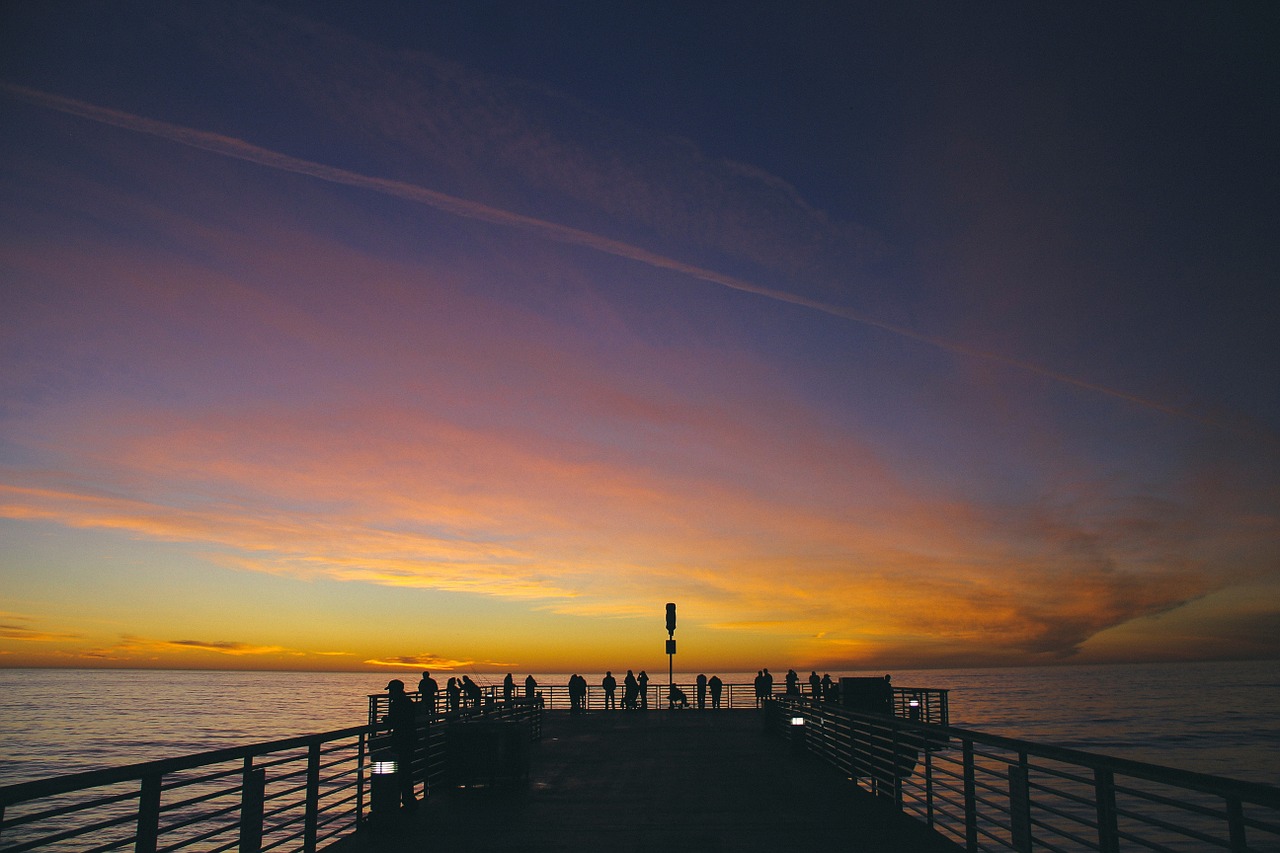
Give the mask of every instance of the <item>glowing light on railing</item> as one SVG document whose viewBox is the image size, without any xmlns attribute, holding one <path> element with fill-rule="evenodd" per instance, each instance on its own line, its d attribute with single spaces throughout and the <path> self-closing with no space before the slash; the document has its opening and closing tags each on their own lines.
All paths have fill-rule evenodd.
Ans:
<svg viewBox="0 0 1280 853">
<path fill-rule="evenodd" d="M 801 726 L 805 725 L 805 717 L 792 717 L 790 720 L 790 726 Z"/>
<path fill-rule="evenodd" d="M 392 775 L 396 773 L 398 768 L 397 762 L 393 760 L 384 760 L 380 761 L 373 761 L 371 771 L 375 775 Z"/>
</svg>

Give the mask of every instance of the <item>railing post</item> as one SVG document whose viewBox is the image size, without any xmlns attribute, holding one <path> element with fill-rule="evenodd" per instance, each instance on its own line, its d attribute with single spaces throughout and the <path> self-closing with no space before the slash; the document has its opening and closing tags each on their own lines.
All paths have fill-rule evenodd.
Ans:
<svg viewBox="0 0 1280 853">
<path fill-rule="evenodd" d="M 259 853 L 262 844 L 265 789 L 265 769 L 253 769 L 251 757 L 245 757 L 242 775 L 242 780 L 239 835 L 239 853 Z"/>
<path fill-rule="evenodd" d="M 1012 846 L 1017 853 L 1031 853 L 1032 848 L 1030 802 L 1029 771 L 1027 764 L 1027 756 L 1024 752 L 1019 754 L 1019 764 L 1009 766 L 1008 776 L 1009 802 Z"/>
<path fill-rule="evenodd" d="M 895 806 L 901 811 L 903 804 L 903 769 L 902 764 L 904 757 L 901 751 L 901 741 L 899 737 L 899 731 L 896 725 L 890 725 L 890 742 L 892 753 L 891 757 L 893 772 L 893 795 Z"/>
<path fill-rule="evenodd" d="M 320 741 L 314 741 L 309 745 L 308 756 L 304 834 L 304 850 L 308 853 L 314 853 L 317 848 L 319 784 Z"/>
<path fill-rule="evenodd" d="M 926 803 L 926 822 L 929 827 L 934 827 L 934 787 L 932 753 L 932 744 L 931 740 L 926 740 L 924 752 L 924 768 Z"/>
<path fill-rule="evenodd" d="M 161 788 L 161 775 L 154 773 L 142 777 L 140 790 L 135 841 L 135 853 L 155 853 L 158 843 Z"/>
<path fill-rule="evenodd" d="M 364 826 L 364 800 L 366 776 L 367 739 L 368 735 L 365 731 L 359 734 L 358 743 L 357 770 L 356 813 L 357 826 Z"/>
<path fill-rule="evenodd" d="M 1100 853 L 1119 853 L 1119 843 L 1114 782 L 1113 774 L 1110 769 L 1099 767 L 1095 769 L 1095 793 Z"/>
<path fill-rule="evenodd" d="M 975 770 L 973 741 L 967 738 L 962 741 L 963 751 L 963 780 L 965 819 L 966 849 L 969 853 L 978 853 L 977 811 Z"/>
<path fill-rule="evenodd" d="M 1233 853 L 1245 853 L 1249 849 L 1247 844 L 1242 801 L 1237 797 L 1230 796 L 1225 799 L 1228 818 L 1230 849 Z"/>
</svg>

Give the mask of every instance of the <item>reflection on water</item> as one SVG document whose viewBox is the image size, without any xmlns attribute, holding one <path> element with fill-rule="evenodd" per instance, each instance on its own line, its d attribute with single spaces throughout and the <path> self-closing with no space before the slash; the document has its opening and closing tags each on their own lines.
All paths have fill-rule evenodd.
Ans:
<svg viewBox="0 0 1280 853">
<path fill-rule="evenodd" d="M 283 673 L 0 669 L 0 783 L 60 774 L 357 725 L 366 721 L 366 696 L 383 688 L 389 675 L 376 673 Z M 1280 782 L 1280 669 L 1272 662 L 958 670 L 902 671 L 892 674 L 895 685 L 951 689 L 951 723 L 966 728 L 1272 784 Z M 719 673 L 726 682 L 750 682 L 755 673 Z M 534 674 L 541 684 L 564 684 L 568 675 Z M 497 684 L 503 674 L 469 674 L 481 684 Z M 786 667 L 771 667 L 779 686 Z M 677 681 L 691 682 L 695 674 L 676 674 Z M 588 676 L 590 685 L 598 685 L 602 673 Z"/>
</svg>

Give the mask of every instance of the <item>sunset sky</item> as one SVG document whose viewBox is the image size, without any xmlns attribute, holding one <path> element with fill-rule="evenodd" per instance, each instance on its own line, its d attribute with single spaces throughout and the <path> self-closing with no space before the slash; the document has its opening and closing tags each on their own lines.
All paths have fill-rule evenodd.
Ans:
<svg viewBox="0 0 1280 853">
<path fill-rule="evenodd" d="M 0 4 L 0 665 L 507 671 L 665 669 L 663 604 L 679 604 L 677 669 L 860 669 L 1280 657 L 1280 9 L 1273 4 L 377 2 L 27 2 Z"/>
</svg>

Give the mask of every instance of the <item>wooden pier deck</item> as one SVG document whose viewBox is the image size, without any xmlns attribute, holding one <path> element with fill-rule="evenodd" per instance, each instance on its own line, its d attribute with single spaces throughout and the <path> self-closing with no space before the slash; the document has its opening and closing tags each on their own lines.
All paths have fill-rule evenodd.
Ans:
<svg viewBox="0 0 1280 853">
<path fill-rule="evenodd" d="M 877 853 L 892 851 L 954 853 L 961 849 L 894 809 L 892 803 L 862 791 L 812 755 L 795 753 L 785 739 L 765 734 L 760 713 L 749 710 L 596 712 L 575 716 L 560 710 L 545 713 L 542 739 L 532 746 L 531 773 L 527 784 L 486 789 L 436 790 L 414 813 L 404 812 L 382 829 L 369 829 L 326 848 L 326 853 L 394 853 L 402 851 L 606 851 L 738 851 L 806 849 Z"/>
</svg>

